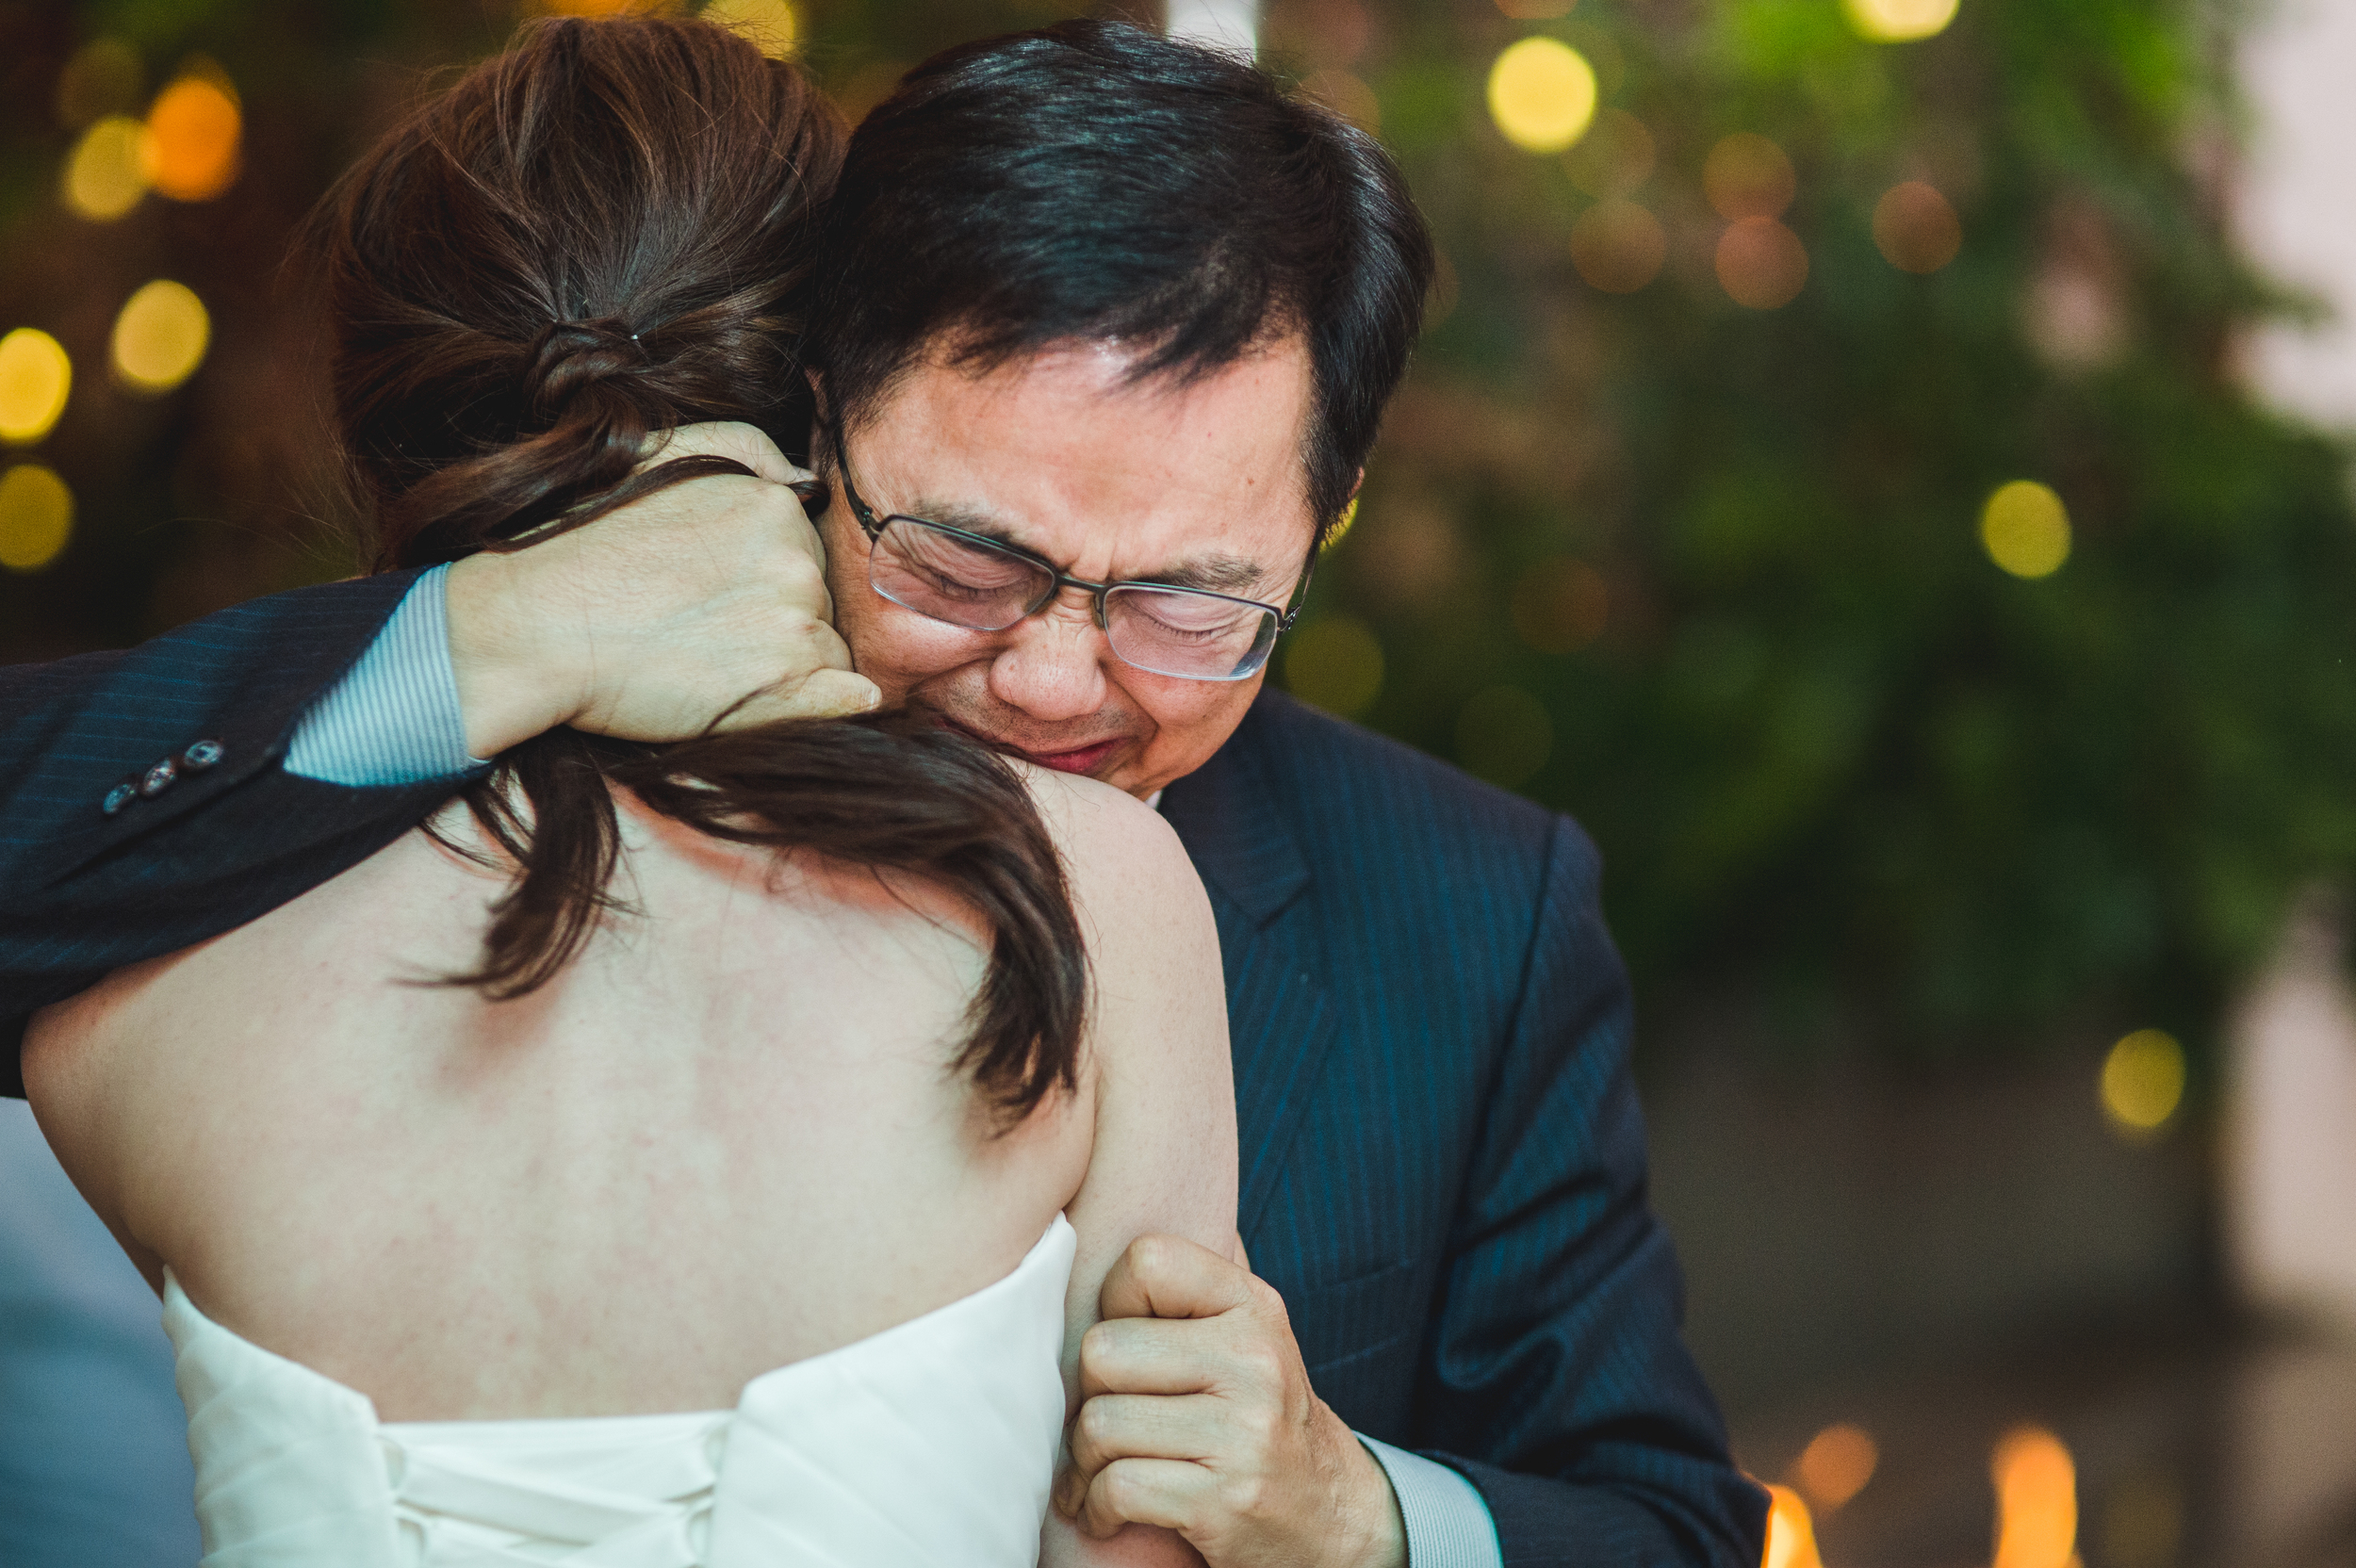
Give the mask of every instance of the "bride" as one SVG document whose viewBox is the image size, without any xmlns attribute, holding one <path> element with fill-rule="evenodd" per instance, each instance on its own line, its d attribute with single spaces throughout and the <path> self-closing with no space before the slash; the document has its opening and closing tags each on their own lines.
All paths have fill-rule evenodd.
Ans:
<svg viewBox="0 0 2356 1568">
<path fill-rule="evenodd" d="M 162 1298 L 188 1416 L 208 1565 L 273 1568 L 572 1562 L 646 1567 L 1192 1560 L 1176 1537 L 1136 1529 L 1099 1544 L 1043 1519 L 1077 1352 L 1107 1269 L 1141 1232 L 1233 1247 L 1236 1154 L 1219 964 L 1208 904 L 1176 839 L 1145 806 L 1088 780 L 1032 771 L 954 735 L 878 716 L 637 746 L 561 731 L 513 750 L 427 825 L 286 907 L 38 1015 L 23 1060 L 34 1110 L 69 1172 Z M 749 485 L 798 478 L 769 444 L 799 441 L 810 410 L 794 355 L 810 217 L 841 157 L 842 123 L 801 75 L 714 25 L 637 19 L 539 23 L 370 151 L 319 220 L 335 335 L 338 432 L 370 505 L 380 567 L 423 567 L 531 545 L 678 482 Z"/>
</svg>

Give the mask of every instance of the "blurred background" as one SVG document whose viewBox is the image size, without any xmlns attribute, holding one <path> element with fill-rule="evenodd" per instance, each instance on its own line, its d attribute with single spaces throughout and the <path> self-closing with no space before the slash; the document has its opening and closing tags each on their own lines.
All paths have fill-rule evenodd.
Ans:
<svg viewBox="0 0 2356 1568">
<path fill-rule="evenodd" d="M 1137 0 L 1121 13 L 1244 45 L 1398 152 L 1446 253 L 1428 335 L 1347 532 L 1279 662 L 1291 690 L 1580 818 L 1605 851 L 1609 914 L 1636 975 L 1656 1187 L 1689 1266 L 1691 1333 L 1753 1473 L 1781 1485 L 1774 1568 L 2142 1568 L 2356 1564 L 2356 1042 L 2340 902 L 2356 857 L 2356 6 L 2321 0 Z M 295 237 L 327 182 L 400 109 L 544 7 L 496 0 L 0 0 L 0 662 L 124 645 L 237 600 L 351 571 Z M 0 1438 L 57 1402 L 170 1400 L 167 1360 L 121 1390 L 29 1371 L 61 1308 L 136 1282 L 63 1186 L 17 1105 L 0 1118 Z M 711 8 L 811 69 L 855 117 L 935 48 L 1079 10 L 1037 0 L 718 0 Z M 0 1470 L 0 1560 L 72 1564 L 66 1531 L 120 1528 L 180 1457 L 113 1450 Z M 99 1561 L 192 1561 L 194 1534 L 176 1521 Z"/>
</svg>

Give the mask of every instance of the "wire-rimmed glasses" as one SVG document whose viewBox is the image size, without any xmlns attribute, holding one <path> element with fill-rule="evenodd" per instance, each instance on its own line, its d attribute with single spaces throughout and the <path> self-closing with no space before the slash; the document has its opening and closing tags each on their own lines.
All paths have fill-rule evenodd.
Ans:
<svg viewBox="0 0 2356 1568">
<path fill-rule="evenodd" d="M 905 514 L 877 516 L 854 487 L 840 429 L 832 433 L 845 497 L 870 545 L 868 580 L 878 596 L 932 619 L 973 630 L 1000 632 L 1042 611 L 1065 589 L 1076 588 L 1091 596 L 1094 619 L 1117 658 L 1143 671 L 1187 679 L 1226 681 L 1245 679 L 1261 672 L 1278 638 L 1297 618 L 1309 574 L 1306 566 L 1291 609 L 1207 590 L 1137 581 L 1097 583 L 1076 579 L 1028 550 L 972 531 Z"/>
</svg>

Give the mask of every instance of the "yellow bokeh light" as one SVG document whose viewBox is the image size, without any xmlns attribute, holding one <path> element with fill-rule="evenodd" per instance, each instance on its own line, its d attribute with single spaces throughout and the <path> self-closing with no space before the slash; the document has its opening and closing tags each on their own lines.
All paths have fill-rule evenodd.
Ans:
<svg viewBox="0 0 2356 1568">
<path fill-rule="evenodd" d="M 1487 97 L 1492 118 L 1507 139 L 1522 150 L 1539 154 L 1559 154 L 1575 144 L 1593 122 L 1597 104 L 1597 79 L 1585 57 L 1556 39 L 1539 36 L 1521 40 L 1502 51 L 1488 77 Z"/>
<path fill-rule="evenodd" d="M 1771 1506 L 1762 1568 L 1823 1568 L 1808 1507 L 1798 1494 L 1785 1486 L 1770 1485 Z"/>
<path fill-rule="evenodd" d="M 98 222 L 120 219 L 137 205 L 149 188 L 144 148 L 146 131 L 140 122 L 123 116 L 107 116 L 90 125 L 68 156 L 62 182 L 62 193 L 67 205 L 79 216 Z"/>
<path fill-rule="evenodd" d="M 206 77 L 191 75 L 176 80 L 158 94 L 150 110 L 142 150 L 147 181 L 160 194 L 185 203 L 215 199 L 234 183 L 238 172 L 241 111 L 236 99 L 223 86 Z"/>
<path fill-rule="evenodd" d="M 787 58 L 793 54 L 799 35 L 799 20 L 789 0 L 711 0 L 700 14 L 704 19 L 734 28 L 772 58 Z"/>
<path fill-rule="evenodd" d="M 1958 0 L 1843 0 L 1843 9 L 1854 30 L 1866 40 L 1882 42 L 1911 41 L 1930 38 L 1943 31 L 1953 21 L 1958 9 Z"/>
<path fill-rule="evenodd" d="M 1840 1423 L 1823 1429 L 1810 1441 L 1794 1464 L 1794 1475 L 1801 1488 L 1815 1506 L 1829 1512 L 1845 1505 L 1869 1482 L 1878 1464 L 1878 1446 L 1872 1435 L 1855 1424 Z"/>
<path fill-rule="evenodd" d="M 0 338 L 0 441 L 25 445 L 42 440 L 55 425 L 66 405 L 72 379 L 71 360 L 61 345 L 47 333 L 29 327 L 16 329 Z"/>
<path fill-rule="evenodd" d="M 2036 1427 L 2021 1427 L 2007 1433 L 1999 1443 L 1991 1459 L 1991 1477 L 1998 1494 L 1998 1531 L 1993 1568 L 2072 1568 L 2077 1517 L 2074 1462 L 2069 1449 L 2051 1432 Z"/>
<path fill-rule="evenodd" d="M 2186 1059 L 2183 1047 L 2172 1036 L 2154 1028 L 2134 1032 L 2116 1042 L 2106 1056 L 2100 1076 L 2100 1097 L 2105 1112 L 2115 1125 L 2128 1133 L 2139 1135 L 2156 1131 L 2172 1117 L 2181 1104 L 2186 1082 Z"/>
<path fill-rule="evenodd" d="M 1379 641 L 1366 624 L 1349 615 L 1331 615 L 1310 623 L 1292 633 L 1285 651 L 1284 671 L 1287 687 L 1296 695 L 1327 710 L 1348 716 L 1364 711 L 1379 694 L 1384 672 L 1384 659 Z"/>
<path fill-rule="evenodd" d="M 2071 550 L 2072 532 L 2066 507 L 2056 493 L 2044 483 L 2025 480 L 2013 482 L 1999 488 L 1987 502 L 1981 520 L 1981 539 L 1990 558 L 2001 569 L 2017 578 L 2035 580 L 2051 576 L 2066 562 Z"/>
<path fill-rule="evenodd" d="M 56 559 L 71 537 L 74 514 L 73 492 L 54 471 L 38 464 L 23 464 L 0 473 L 0 566 L 15 572 L 37 572 Z"/>
<path fill-rule="evenodd" d="M 161 278 L 149 283 L 133 294 L 117 318 L 112 336 L 112 364 L 124 381 L 138 390 L 160 393 L 175 388 L 199 367 L 209 344 L 210 319 L 202 301 L 184 285 Z"/>
</svg>

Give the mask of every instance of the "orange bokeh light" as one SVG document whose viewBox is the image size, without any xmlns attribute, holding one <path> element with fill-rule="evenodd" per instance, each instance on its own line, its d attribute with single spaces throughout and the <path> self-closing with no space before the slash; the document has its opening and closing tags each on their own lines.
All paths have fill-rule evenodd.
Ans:
<svg viewBox="0 0 2356 1568">
<path fill-rule="evenodd" d="M 1794 1476 L 1802 1491 L 1817 1508 L 1829 1512 L 1845 1505 L 1869 1482 L 1878 1464 L 1878 1446 L 1872 1435 L 1854 1424 L 1842 1423 L 1827 1427 L 1811 1440 L 1793 1465 Z"/>
<path fill-rule="evenodd" d="M 1878 250 L 1891 265 L 1911 273 L 1931 274 L 1942 269 L 1958 253 L 1963 238 L 1960 221 L 1953 206 L 1938 189 L 1924 182 L 1911 181 L 1893 187 L 1881 197 L 1873 215 L 1873 234 Z"/>
<path fill-rule="evenodd" d="M 1796 234 L 1773 218 L 1754 217 L 1732 223 L 1721 237 L 1715 255 L 1715 270 L 1724 289 L 1740 304 L 1755 310 L 1772 310 L 1788 303 L 1804 288 L 1810 270 L 1807 250 Z"/>
<path fill-rule="evenodd" d="M 143 155 L 148 181 L 157 193 L 181 202 L 203 202 L 218 197 L 234 183 L 239 171 L 241 112 L 236 99 L 218 83 L 198 75 L 176 80 L 158 94 L 149 112 Z"/>
<path fill-rule="evenodd" d="M 2075 1561 L 2077 1510 L 2074 1463 L 2069 1449 L 2051 1432 L 2037 1427 L 2020 1427 L 2005 1434 L 1994 1450 L 1990 1474 L 1998 1494 L 1998 1528 L 1993 1568 L 2070 1568 Z"/>
<path fill-rule="evenodd" d="M 1807 1503 L 1792 1489 L 1779 1485 L 1770 1485 L 1771 1506 L 1762 1568 L 1823 1568 Z"/>
</svg>

